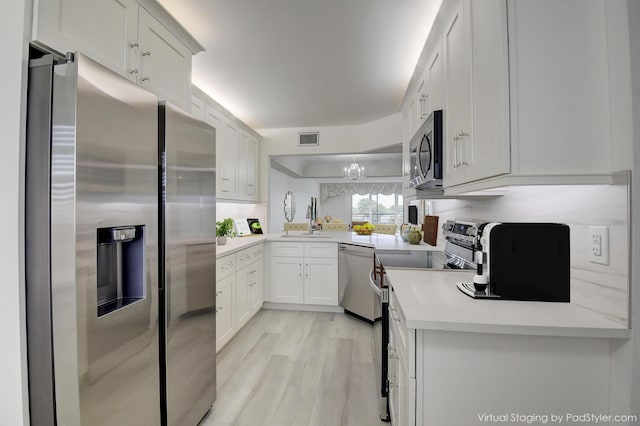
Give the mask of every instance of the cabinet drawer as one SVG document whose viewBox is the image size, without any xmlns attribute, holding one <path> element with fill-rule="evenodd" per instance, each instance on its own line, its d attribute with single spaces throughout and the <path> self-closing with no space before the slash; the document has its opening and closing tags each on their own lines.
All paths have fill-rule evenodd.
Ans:
<svg viewBox="0 0 640 426">
<path fill-rule="evenodd" d="M 319 243 L 311 242 L 309 243 L 304 243 L 304 257 L 311 257 L 334 258 L 338 257 L 337 243 Z"/>
<path fill-rule="evenodd" d="M 252 248 L 248 248 L 237 252 L 236 255 L 237 266 L 236 267 L 237 270 L 241 269 L 250 264 L 253 263 Z"/>
<path fill-rule="evenodd" d="M 253 261 L 258 261 L 263 259 L 263 252 L 264 250 L 263 243 L 259 244 L 258 244 L 251 247 L 250 248 Z"/>
<path fill-rule="evenodd" d="M 391 333 L 394 337 L 392 344 L 399 357 L 404 360 L 407 368 L 408 376 L 415 379 L 415 329 L 407 329 L 406 322 L 398 303 L 395 293 L 392 290 L 390 293 L 389 318 Z"/>
<path fill-rule="evenodd" d="M 220 280 L 231 275 L 235 273 L 236 269 L 236 254 L 226 256 L 216 259 L 216 281 Z"/>
<path fill-rule="evenodd" d="M 296 257 L 300 257 L 303 252 L 303 242 L 272 242 L 271 245 L 271 256 Z"/>
</svg>

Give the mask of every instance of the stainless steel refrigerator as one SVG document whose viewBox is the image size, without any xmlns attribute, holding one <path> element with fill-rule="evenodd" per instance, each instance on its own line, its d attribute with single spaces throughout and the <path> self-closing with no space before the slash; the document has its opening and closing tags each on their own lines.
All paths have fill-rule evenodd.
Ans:
<svg viewBox="0 0 640 426">
<path fill-rule="evenodd" d="M 194 144 L 185 136 L 175 154 L 161 151 L 175 130 L 161 127 L 172 123 L 157 97 L 79 53 L 62 59 L 49 55 L 31 61 L 29 71 L 25 196 L 25 267 L 30 420 L 32 425 L 165 424 L 174 412 L 201 412 L 201 396 L 206 386 L 209 406 L 215 397 L 215 275 L 211 273 L 209 289 L 203 276 L 215 271 L 214 223 L 215 219 L 215 138 L 213 129 L 204 127 L 210 145 L 208 154 L 203 153 L 200 139 Z M 185 373 L 177 374 L 184 354 L 171 349 L 183 340 L 198 353 L 190 360 L 193 369 L 206 365 L 207 386 Z M 189 193 L 195 186 L 172 183 L 172 169 L 178 172 L 174 180 L 192 182 L 197 175 L 199 192 Z M 182 219 L 188 222 L 188 236 L 195 236 L 195 226 L 201 226 L 200 238 L 183 239 Z M 200 294 L 198 307 L 189 304 L 189 293 Z M 192 157 L 208 158 L 207 165 L 193 163 Z M 202 212 L 199 223 L 192 221 L 196 207 Z M 173 209 L 174 189 L 182 206 Z M 186 122 L 177 124 L 176 135 L 181 134 Z M 186 415 L 174 417 L 186 425 Z M 211 215 L 209 223 L 201 218 Z"/>
</svg>

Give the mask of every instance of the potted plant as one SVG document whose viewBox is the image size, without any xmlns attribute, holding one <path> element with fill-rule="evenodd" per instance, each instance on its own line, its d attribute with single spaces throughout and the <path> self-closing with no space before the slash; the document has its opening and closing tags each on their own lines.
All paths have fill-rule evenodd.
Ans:
<svg viewBox="0 0 640 426">
<path fill-rule="evenodd" d="M 228 237 L 233 237 L 234 233 L 233 229 L 234 227 L 232 218 L 227 218 L 223 220 L 216 222 L 216 231 L 217 243 L 220 245 L 226 245 Z"/>
</svg>

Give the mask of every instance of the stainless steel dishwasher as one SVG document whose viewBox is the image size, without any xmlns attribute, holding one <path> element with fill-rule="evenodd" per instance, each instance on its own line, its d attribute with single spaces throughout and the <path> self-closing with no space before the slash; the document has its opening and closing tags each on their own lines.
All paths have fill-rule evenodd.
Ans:
<svg viewBox="0 0 640 426">
<path fill-rule="evenodd" d="M 381 316 L 378 297 L 372 289 L 369 283 L 369 275 L 373 265 L 374 248 L 355 245 L 351 244 L 339 243 L 339 304 L 347 313 L 371 323 Z"/>
</svg>

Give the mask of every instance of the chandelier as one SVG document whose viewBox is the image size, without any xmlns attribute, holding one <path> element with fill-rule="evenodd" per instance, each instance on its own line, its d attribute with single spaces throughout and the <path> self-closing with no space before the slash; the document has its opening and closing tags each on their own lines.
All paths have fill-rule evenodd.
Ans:
<svg viewBox="0 0 640 426">
<path fill-rule="evenodd" d="M 354 156 L 354 160 L 349 167 L 345 167 L 344 170 L 345 178 L 351 180 L 357 180 L 365 177 L 365 170 L 364 166 L 360 166 L 356 161 Z"/>
</svg>

